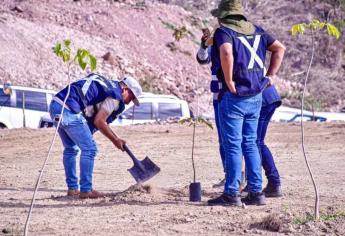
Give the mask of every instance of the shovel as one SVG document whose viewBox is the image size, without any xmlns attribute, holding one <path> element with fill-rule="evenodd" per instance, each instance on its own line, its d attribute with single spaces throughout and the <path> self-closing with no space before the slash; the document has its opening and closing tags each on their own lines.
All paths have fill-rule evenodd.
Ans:
<svg viewBox="0 0 345 236">
<path fill-rule="evenodd" d="M 160 172 L 160 168 L 147 157 L 143 160 L 142 161 L 138 160 L 130 150 L 126 144 L 125 143 L 124 148 L 124 149 L 134 162 L 134 166 L 128 170 L 134 178 L 135 179 L 137 183 L 142 183 L 150 179 Z"/>
</svg>

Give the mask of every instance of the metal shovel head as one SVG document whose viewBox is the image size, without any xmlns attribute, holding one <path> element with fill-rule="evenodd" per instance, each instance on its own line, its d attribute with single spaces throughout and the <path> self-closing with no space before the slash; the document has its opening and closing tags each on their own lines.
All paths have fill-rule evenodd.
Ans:
<svg viewBox="0 0 345 236">
<path fill-rule="evenodd" d="M 134 164 L 134 166 L 129 169 L 128 170 L 132 176 L 133 176 L 137 183 L 141 183 L 145 182 L 153 177 L 160 172 L 160 168 L 147 157 L 145 159 Z"/>
</svg>

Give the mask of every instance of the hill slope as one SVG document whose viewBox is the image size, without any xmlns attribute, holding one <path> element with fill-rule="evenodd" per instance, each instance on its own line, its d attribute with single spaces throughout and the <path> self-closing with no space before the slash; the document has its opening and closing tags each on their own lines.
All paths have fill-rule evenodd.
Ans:
<svg viewBox="0 0 345 236">
<path fill-rule="evenodd" d="M 60 90 L 67 82 L 65 68 L 53 54 L 50 48 L 58 41 L 71 37 L 75 48 L 82 47 L 90 50 L 98 59 L 98 72 L 117 77 L 125 73 L 131 74 L 140 79 L 146 90 L 174 94 L 187 100 L 194 109 L 200 104 L 202 112 L 207 113 L 211 111 L 211 97 L 208 91 L 209 75 L 209 67 L 197 65 L 194 55 L 198 47 L 196 43 L 199 39 L 203 20 L 212 20 L 207 11 L 215 5 L 216 1 L 160 1 L 168 4 L 151 1 L 85 1 L 59 0 L 41 1 L 28 0 L 18 1 L 4 0 L 0 8 L 0 80 L 5 81 L 9 80 L 16 84 Z M 287 105 L 299 106 L 298 99 L 302 81 L 308 62 L 310 51 L 308 37 L 292 38 L 289 33 L 292 24 L 307 20 L 310 8 L 314 16 L 321 18 L 332 6 L 322 3 L 315 4 L 311 9 L 309 1 L 273 1 L 263 0 L 257 2 L 243 1 L 250 20 L 266 28 L 287 46 L 287 55 L 280 73 L 281 79 L 277 83 Z M 344 54 L 344 37 L 339 41 L 320 36 L 318 42 L 318 55 L 314 64 L 309 90 L 311 95 L 308 99 L 320 107 L 324 107 L 330 110 L 336 110 L 345 105 L 345 96 L 342 92 L 345 63 Z M 171 27 L 185 25 L 191 33 L 189 38 L 176 42 L 173 37 Z M 75 79 L 80 78 L 85 73 L 75 69 L 72 74 Z M 186 10 L 171 3 L 181 4 L 192 12 Z M 101 57 L 110 52 L 106 61 Z M 336 16 L 342 16 L 338 9 Z"/>
</svg>

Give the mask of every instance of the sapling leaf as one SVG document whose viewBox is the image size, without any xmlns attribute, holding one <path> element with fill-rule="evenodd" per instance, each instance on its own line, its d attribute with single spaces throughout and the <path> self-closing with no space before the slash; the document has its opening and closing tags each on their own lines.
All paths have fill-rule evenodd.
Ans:
<svg viewBox="0 0 345 236">
<path fill-rule="evenodd" d="M 97 63 L 97 61 L 95 57 L 91 55 L 89 55 L 90 61 L 90 67 L 92 71 L 96 69 Z"/>
<path fill-rule="evenodd" d="M 54 53 L 58 56 L 60 56 L 61 50 L 61 43 L 57 43 L 53 48 Z"/>
<path fill-rule="evenodd" d="M 77 51 L 76 55 L 74 56 L 73 61 L 78 64 L 81 68 L 81 69 L 85 70 L 86 66 L 90 65 L 91 70 L 95 70 L 97 65 L 97 61 L 95 57 L 94 56 L 90 54 L 90 52 L 85 49 L 81 48 L 80 47 Z M 67 39 L 68 40 L 65 40 L 61 43 L 58 42 L 53 48 L 53 52 L 59 57 L 61 57 L 64 62 L 69 62 L 71 59 L 71 51 L 70 44 L 71 46 L 71 41 Z"/>
<path fill-rule="evenodd" d="M 313 19 L 311 23 L 310 22 L 309 26 L 312 30 L 316 30 L 320 28 L 320 21 L 316 19 Z"/>
<path fill-rule="evenodd" d="M 204 124 L 211 129 L 213 129 L 213 125 L 209 122 L 203 118 L 199 116 L 198 118 L 198 122 L 202 124 Z"/>
<path fill-rule="evenodd" d="M 68 40 L 64 40 L 64 43 L 66 47 L 69 47 L 71 43 L 71 41 L 67 39 Z"/>
<path fill-rule="evenodd" d="M 84 70 L 85 70 L 87 63 L 86 64 L 83 60 L 83 57 L 78 57 L 78 63 L 80 67 Z"/>
<path fill-rule="evenodd" d="M 297 24 L 293 25 L 291 31 L 293 36 L 297 35 L 298 34 L 304 34 L 305 28 L 305 24 L 301 23 L 303 24 Z"/>
<path fill-rule="evenodd" d="M 333 36 L 337 39 L 341 38 L 340 37 L 340 32 L 337 27 L 330 23 L 327 23 L 327 29 L 328 35 Z"/>
<path fill-rule="evenodd" d="M 326 23 L 322 22 L 321 22 L 319 26 L 321 30 L 322 29 L 326 26 Z"/>
<path fill-rule="evenodd" d="M 189 117 L 190 118 L 183 118 L 179 120 L 180 125 L 181 124 L 190 123 L 191 122 L 193 118 Z"/>
<path fill-rule="evenodd" d="M 54 53 L 59 57 L 61 57 L 64 62 L 68 61 L 70 60 L 70 56 L 71 50 L 69 46 L 70 45 L 70 41 L 69 40 L 65 40 L 64 42 L 63 40 L 63 44 L 59 43 L 57 43 L 53 49 Z"/>
</svg>

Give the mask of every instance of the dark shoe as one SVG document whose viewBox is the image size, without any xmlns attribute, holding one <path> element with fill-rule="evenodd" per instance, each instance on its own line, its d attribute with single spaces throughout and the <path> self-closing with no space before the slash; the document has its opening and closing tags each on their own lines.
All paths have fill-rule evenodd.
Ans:
<svg viewBox="0 0 345 236">
<path fill-rule="evenodd" d="M 207 202 L 209 206 L 213 206 L 217 205 L 224 206 L 237 206 L 241 207 L 242 205 L 242 204 L 241 200 L 240 195 L 232 195 L 223 193 L 222 195 L 216 198 L 208 200 L 208 202 Z"/>
<path fill-rule="evenodd" d="M 90 199 L 103 198 L 105 197 L 105 194 L 97 191 L 95 190 L 90 191 L 92 192 L 80 192 L 79 198 L 81 199 L 85 199 L 90 198 Z"/>
<path fill-rule="evenodd" d="M 254 192 L 248 192 L 248 194 L 244 199 L 243 197 L 242 202 L 246 204 L 247 205 L 266 205 L 265 194 L 262 192 L 252 193 Z"/>
<path fill-rule="evenodd" d="M 272 184 L 266 184 L 268 185 L 264 188 L 263 192 L 264 192 L 266 197 L 271 198 L 283 197 L 282 196 L 281 186 L 280 185 L 276 186 L 270 185 Z"/>
<path fill-rule="evenodd" d="M 225 181 L 225 177 L 224 179 L 220 181 L 220 182 L 215 184 L 211 187 L 216 188 L 224 187 L 226 179 Z"/>
<path fill-rule="evenodd" d="M 81 192 L 77 189 L 72 189 L 67 191 L 67 196 L 76 197 L 78 197 L 80 193 Z"/>
</svg>

